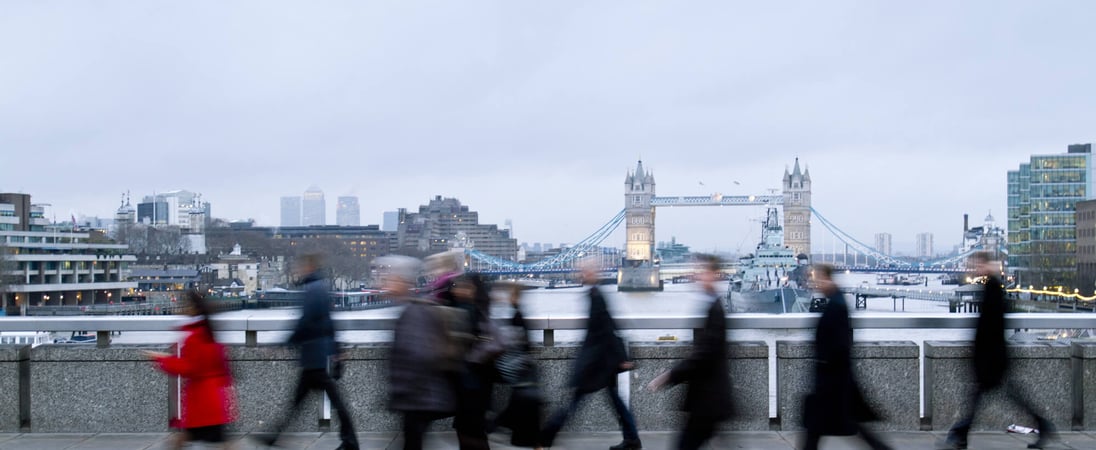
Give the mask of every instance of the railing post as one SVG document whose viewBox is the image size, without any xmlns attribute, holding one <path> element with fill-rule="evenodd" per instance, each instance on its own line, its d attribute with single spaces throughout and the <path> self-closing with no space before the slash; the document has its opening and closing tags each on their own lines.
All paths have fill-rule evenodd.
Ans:
<svg viewBox="0 0 1096 450">
<path fill-rule="evenodd" d="M 96 344 L 97 348 L 108 348 L 111 340 L 111 335 L 110 331 L 96 331 Z"/>
<path fill-rule="evenodd" d="M 245 330 L 245 347 L 257 347 L 257 330 Z"/>
<path fill-rule="evenodd" d="M 554 330 L 550 329 L 544 329 L 543 332 L 543 345 L 546 347 L 554 347 Z"/>
</svg>

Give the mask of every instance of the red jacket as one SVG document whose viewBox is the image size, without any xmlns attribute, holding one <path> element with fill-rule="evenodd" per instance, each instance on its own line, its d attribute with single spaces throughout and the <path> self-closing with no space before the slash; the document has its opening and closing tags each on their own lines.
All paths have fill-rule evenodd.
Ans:
<svg viewBox="0 0 1096 450">
<path fill-rule="evenodd" d="M 181 428 L 193 428 L 231 423 L 235 417 L 235 401 L 231 378 L 224 346 L 212 340 L 205 320 L 182 326 L 188 333 L 180 348 L 180 356 L 161 357 L 156 360 L 160 369 L 169 374 L 179 376 L 183 379 L 182 396 Z"/>
</svg>

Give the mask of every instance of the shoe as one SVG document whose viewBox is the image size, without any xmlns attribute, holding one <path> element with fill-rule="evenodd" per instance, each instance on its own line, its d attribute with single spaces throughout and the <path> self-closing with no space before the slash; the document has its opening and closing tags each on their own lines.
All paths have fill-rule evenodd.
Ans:
<svg viewBox="0 0 1096 450">
<path fill-rule="evenodd" d="M 336 450 L 360 450 L 360 446 L 356 445 L 341 444 L 340 446 L 335 449 Z"/>
<path fill-rule="evenodd" d="M 1039 436 L 1036 442 L 1028 445 L 1027 448 L 1032 449 L 1043 449 L 1058 437 L 1056 430 L 1053 424 L 1044 420 L 1039 420 Z"/>
<path fill-rule="evenodd" d="M 610 447 L 610 450 L 638 450 L 642 449 L 641 441 L 637 440 L 623 440 L 620 444 Z"/>
<path fill-rule="evenodd" d="M 956 450 L 966 450 L 968 445 L 966 437 L 961 437 L 955 434 L 949 434 L 944 441 L 945 446 L 943 448 L 947 449 Z"/>
</svg>

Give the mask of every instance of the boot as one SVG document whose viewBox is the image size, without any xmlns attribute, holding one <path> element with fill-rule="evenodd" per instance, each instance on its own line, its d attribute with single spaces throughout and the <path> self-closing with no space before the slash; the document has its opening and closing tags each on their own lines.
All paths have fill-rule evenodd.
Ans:
<svg viewBox="0 0 1096 450">
<path fill-rule="evenodd" d="M 1057 433 L 1053 424 L 1045 419 L 1040 418 L 1038 421 L 1039 431 L 1039 436 L 1036 442 L 1028 445 L 1027 448 L 1032 449 L 1043 449 L 1051 443 L 1052 441 L 1057 439 Z"/>
</svg>

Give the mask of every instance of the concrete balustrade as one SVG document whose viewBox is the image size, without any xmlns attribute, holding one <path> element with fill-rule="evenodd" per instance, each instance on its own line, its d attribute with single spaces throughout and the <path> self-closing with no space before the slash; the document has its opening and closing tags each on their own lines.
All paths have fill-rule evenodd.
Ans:
<svg viewBox="0 0 1096 450">
<path fill-rule="evenodd" d="M 1072 363 L 1072 391 L 1074 418 L 1075 425 L 1084 430 L 1096 430 L 1096 342 L 1076 342 L 1071 345 Z"/>
<path fill-rule="evenodd" d="M 18 432 L 25 418 L 29 417 L 29 412 L 25 409 L 28 404 L 29 387 L 27 383 L 29 366 L 28 362 L 29 354 L 29 347 L 18 345 L 0 345 L 0 433 Z"/>
<path fill-rule="evenodd" d="M 169 387 L 171 380 L 158 371 L 141 350 L 169 351 L 168 346 L 118 345 L 105 349 L 79 345 L 43 345 L 30 349 L 29 374 L 29 394 L 30 431 L 35 432 L 150 432 L 167 430 L 169 418 Z"/>
<path fill-rule="evenodd" d="M 1069 345 L 1053 341 L 1009 345 L 1010 367 L 1007 382 L 1041 414 L 1062 430 L 1070 430 L 1073 416 L 1073 392 L 1071 350 Z M 925 415 L 933 430 L 946 430 L 958 420 L 968 406 L 976 385 L 972 368 L 973 346 L 972 342 L 953 342 L 925 341 Z M 1014 403 L 1007 401 L 1003 390 L 999 388 L 983 399 L 972 428 L 976 430 L 1002 430 L 1012 423 L 1035 427 L 1035 421 Z"/>
<path fill-rule="evenodd" d="M 918 410 L 920 369 L 918 345 L 909 341 L 881 341 L 877 342 L 855 342 L 851 354 L 854 373 L 866 400 L 871 408 L 882 418 L 878 421 L 866 424 L 867 428 L 882 430 L 918 430 L 920 423 Z M 815 367 L 814 344 L 808 341 L 777 341 L 777 405 L 780 428 L 786 430 L 803 430 L 803 399 L 813 388 Z"/>
<path fill-rule="evenodd" d="M 681 430 L 685 422 L 685 414 L 680 411 L 685 392 L 685 386 L 679 386 L 655 393 L 646 390 L 647 383 L 689 355 L 692 347 L 685 343 L 636 343 L 631 346 L 631 356 L 636 364 L 636 369 L 629 373 L 631 406 L 640 429 L 651 431 Z M 734 418 L 723 425 L 724 430 L 767 430 L 769 426 L 768 392 L 769 384 L 768 346 L 760 340 L 728 343 L 728 354 Z"/>
<path fill-rule="evenodd" d="M 113 345 L 84 345 L 0 346 L 0 432 L 166 432 L 173 402 L 173 384 L 142 355 L 139 350 L 169 350 L 167 346 Z M 886 419 L 868 426 L 888 430 L 948 429 L 974 387 L 969 367 L 972 350 L 970 342 L 925 342 L 924 347 L 924 420 L 919 415 L 920 349 L 911 341 L 856 342 L 852 361 L 867 399 Z M 811 387 L 813 372 L 813 344 L 801 341 L 776 341 L 775 361 L 770 361 L 770 349 L 764 342 L 730 342 L 728 351 L 737 418 L 723 427 L 729 430 L 797 430 L 801 425 L 801 398 Z M 1056 342 L 1011 345 L 1013 380 L 1038 408 L 1064 431 L 1074 424 L 1085 430 L 1096 430 L 1096 343 L 1077 343 L 1070 346 Z M 268 430 L 288 406 L 298 371 L 296 350 L 274 345 L 233 345 L 230 349 L 240 406 L 235 431 Z M 637 369 L 623 375 L 625 389 L 641 430 L 673 430 L 681 427 L 683 416 L 678 410 L 684 390 L 680 387 L 653 394 L 644 390 L 646 383 L 690 353 L 690 344 L 636 342 L 629 345 Z M 387 410 L 387 343 L 348 345 L 346 368 L 340 385 L 350 405 L 359 431 L 393 431 L 399 428 L 398 417 Z M 544 391 L 544 415 L 564 406 L 570 395 L 567 384 L 578 343 L 534 347 Z M 25 331 L 37 329 L 112 331 L 160 330 L 173 328 L 179 321 L 156 318 L 62 318 L 63 322 L 40 321 L 36 329 L 28 321 L 0 319 L 0 331 Z M 853 325 L 862 328 L 965 328 L 974 324 L 971 316 L 908 315 L 891 317 L 854 317 Z M 567 426 L 572 431 L 615 431 L 619 427 L 603 392 L 591 397 Z M 1080 314 L 1010 315 L 1009 328 L 1091 328 L 1091 318 Z M 1031 420 L 993 395 L 983 407 L 975 428 L 999 430 L 1010 424 L 1034 425 Z M 749 328 L 795 329 L 812 327 L 817 316 L 798 314 L 743 319 L 730 316 L 731 328 Z M 313 432 L 338 423 L 335 417 L 325 418 L 320 396 L 313 396 L 289 429 Z M 622 318 L 622 329 L 688 329 L 698 324 L 699 318 Z M 236 332 L 285 330 L 292 326 L 292 320 L 238 320 L 219 321 L 221 331 Z M 582 318 L 530 319 L 537 330 L 572 329 L 582 326 Z M 390 329 L 390 320 L 339 320 L 342 328 Z M 769 420 L 770 366 L 776 368 L 776 421 Z M 506 397 L 507 389 L 499 386 L 495 397 L 500 407 Z M 447 428 L 448 421 L 436 424 L 437 429 Z"/>
</svg>

